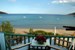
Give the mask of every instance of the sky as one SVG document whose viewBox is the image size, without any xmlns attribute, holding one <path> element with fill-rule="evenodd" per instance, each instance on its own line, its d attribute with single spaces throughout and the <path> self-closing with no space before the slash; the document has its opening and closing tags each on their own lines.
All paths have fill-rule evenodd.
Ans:
<svg viewBox="0 0 75 50">
<path fill-rule="evenodd" d="M 6 12 L 10 14 L 68 14 L 74 12 L 75 12 L 75 0 L 0 0 L 0 11 L 2 11 Z"/>
</svg>

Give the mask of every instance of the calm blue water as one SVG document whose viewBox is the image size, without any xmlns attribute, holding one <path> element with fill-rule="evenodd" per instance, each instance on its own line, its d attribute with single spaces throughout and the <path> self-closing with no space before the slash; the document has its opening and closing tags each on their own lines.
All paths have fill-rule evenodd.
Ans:
<svg viewBox="0 0 75 50">
<path fill-rule="evenodd" d="M 54 28 L 56 26 L 58 28 L 63 28 L 61 27 L 65 25 L 68 26 L 75 26 L 75 17 L 67 15 L 57 15 L 43 14 L 0 14 L 0 25 L 2 21 L 10 21 L 13 26 L 17 28 L 49 28 L 47 29 L 52 28 Z"/>
</svg>

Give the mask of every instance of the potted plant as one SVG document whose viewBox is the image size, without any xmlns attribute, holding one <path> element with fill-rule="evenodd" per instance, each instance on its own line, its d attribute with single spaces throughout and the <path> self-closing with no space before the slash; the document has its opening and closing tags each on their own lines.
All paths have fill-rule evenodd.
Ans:
<svg viewBox="0 0 75 50">
<path fill-rule="evenodd" d="M 47 41 L 46 40 L 45 36 L 41 35 L 37 35 L 39 36 L 36 36 L 35 40 L 39 43 L 37 44 L 42 44 Z"/>
</svg>

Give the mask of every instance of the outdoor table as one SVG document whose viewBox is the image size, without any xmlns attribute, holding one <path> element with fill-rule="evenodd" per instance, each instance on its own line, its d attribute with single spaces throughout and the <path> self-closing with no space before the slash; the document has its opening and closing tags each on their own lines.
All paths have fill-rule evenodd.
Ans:
<svg viewBox="0 0 75 50">
<path fill-rule="evenodd" d="M 40 50 L 45 49 L 46 50 L 47 47 L 45 46 L 50 46 L 50 44 L 49 39 L 45 40 L 47 41 L 43 43 L 45 44 L 38 44 L 38 43 L 34 38 L 31 43 L 32 48 L 35 50 L 35 49 L 39 50 L 40 48 Z"/>
</svg>

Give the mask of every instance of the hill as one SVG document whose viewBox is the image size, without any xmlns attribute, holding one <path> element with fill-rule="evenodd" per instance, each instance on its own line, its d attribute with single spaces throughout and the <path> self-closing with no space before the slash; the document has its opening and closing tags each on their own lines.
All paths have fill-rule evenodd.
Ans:
<svg viewBox="0 0 75 50">
<path fill-rule="evenodd" d="M 6 14 L 8 13 L 4 12 L 0 11 L 0 14 Z"/>
<path fill-rule="evenodd" d="M 74 15 L 75 17 L 75 13 L 71 13 L 69 14 L 67 15 Z"/>
</svg>

